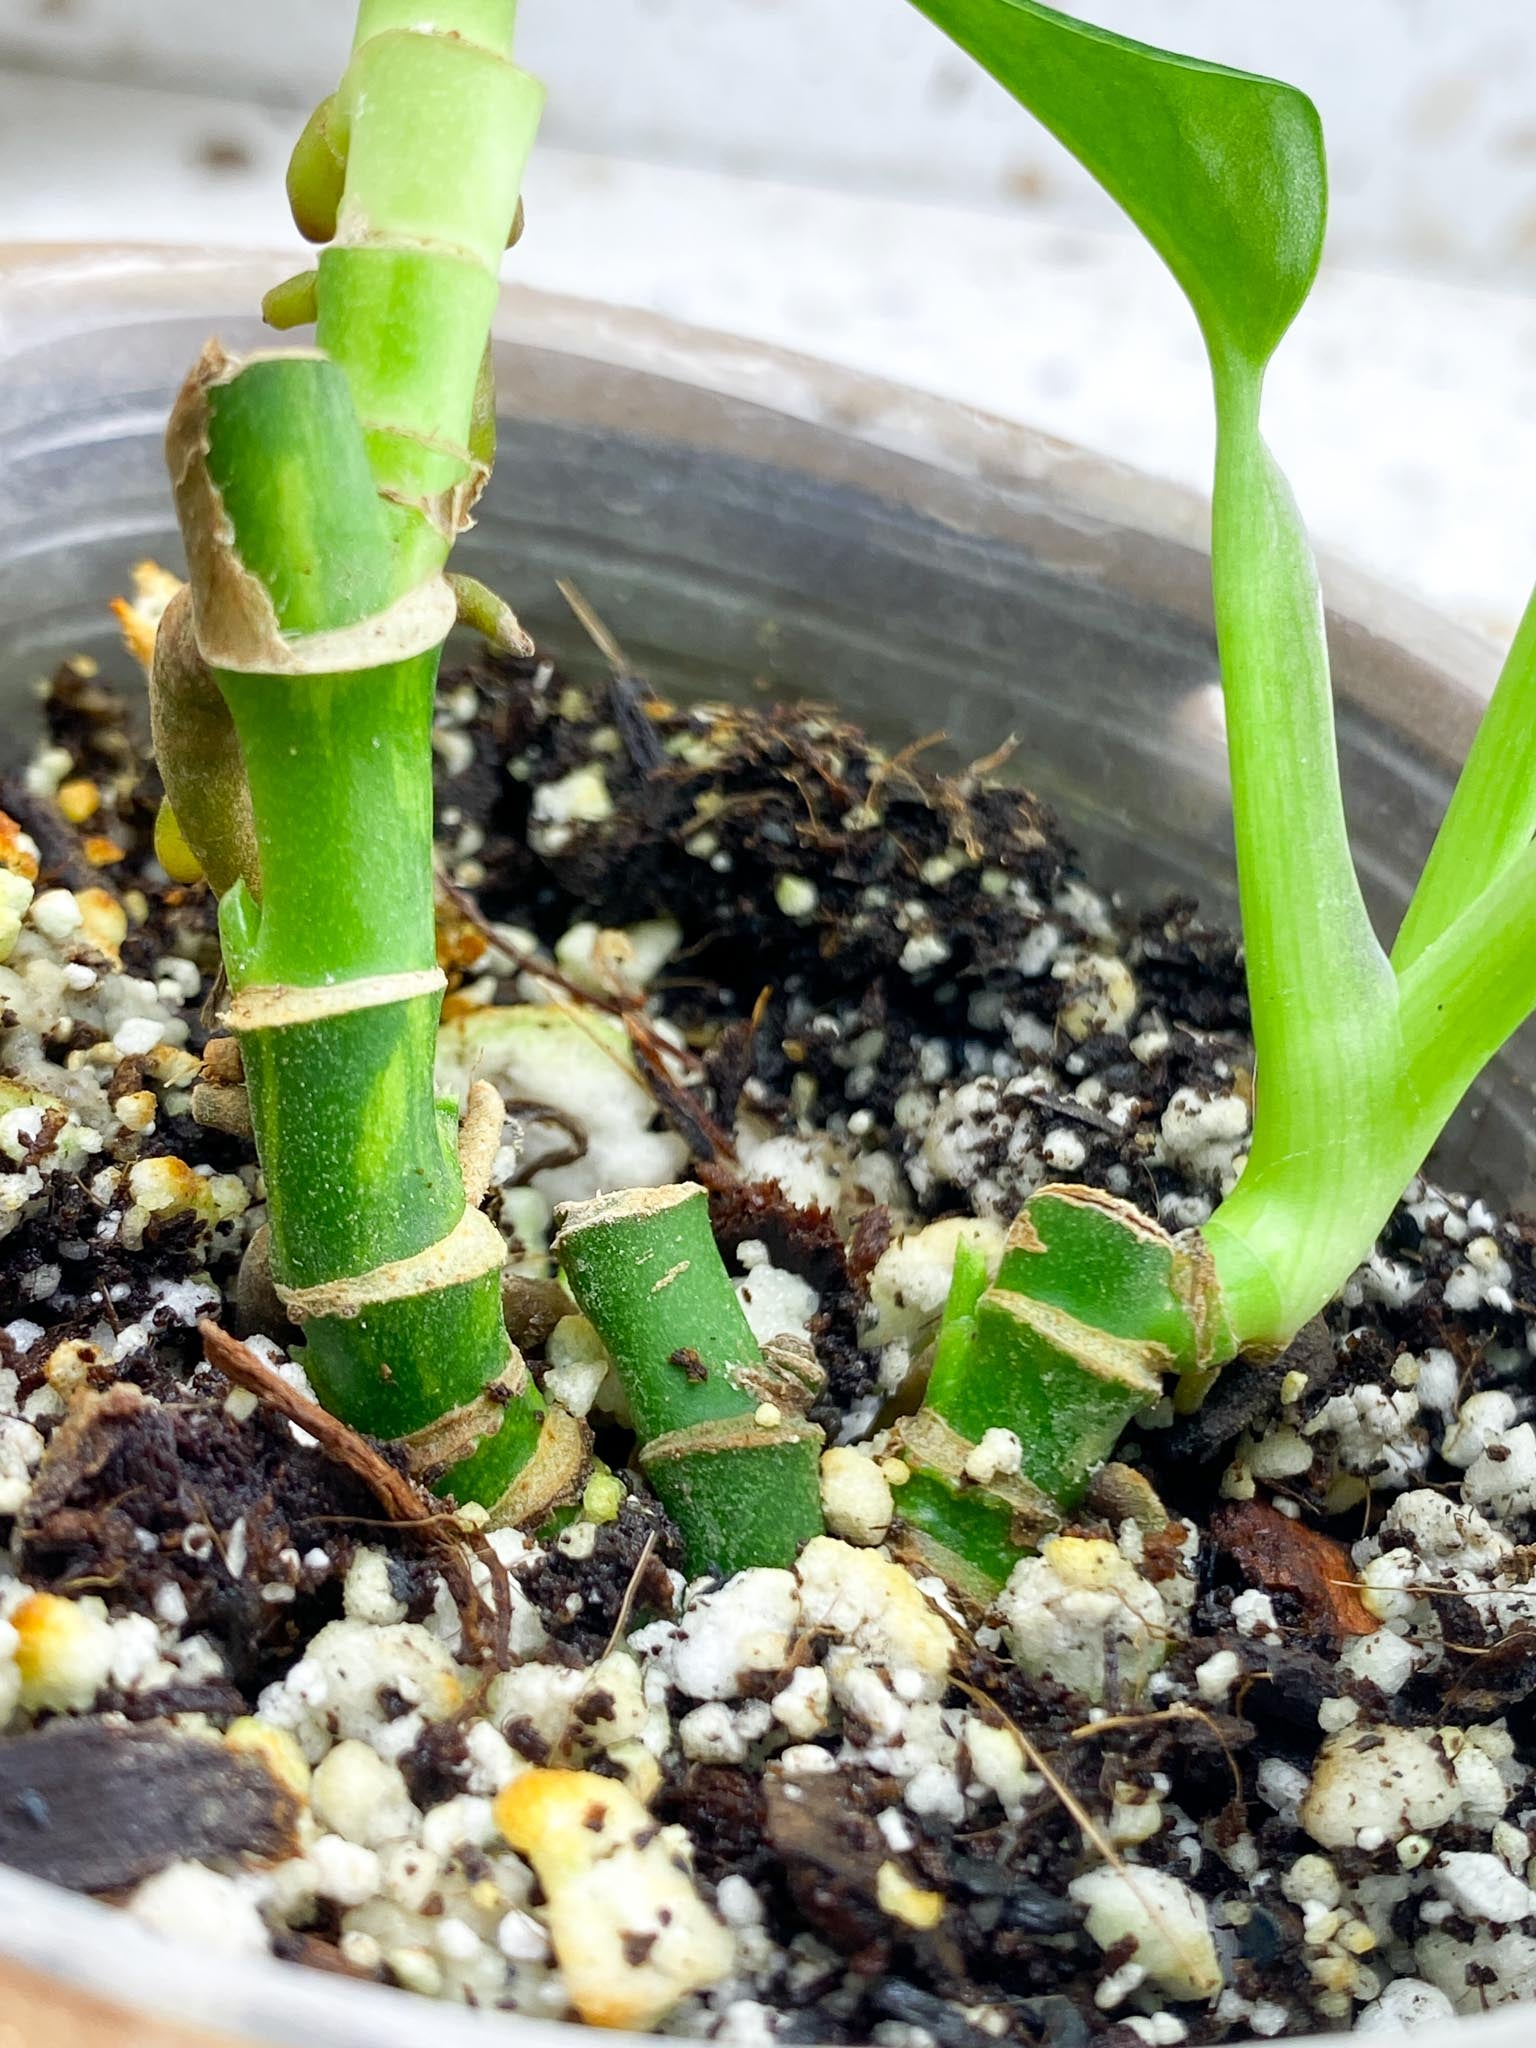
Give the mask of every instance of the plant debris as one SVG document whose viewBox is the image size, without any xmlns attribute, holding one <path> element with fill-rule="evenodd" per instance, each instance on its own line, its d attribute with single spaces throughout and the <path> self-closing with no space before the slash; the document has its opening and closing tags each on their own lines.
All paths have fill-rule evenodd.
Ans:
<svg viewBox="0 0 1536 2048">
<path fill-rule="evenodd" d="M 1270 1596 L 1288 1596 L 1292 1609 L 1285 1619 L 1302 1639 L 1337 1648 L 1349 1638 L 1373 1634 L 1381 1621 L 1364 1606 L 1345 1545 L 1260 1500 L 1219 1506 L 1210 1522 L 1210 1536 L 1219 1558 L 1233 1566 L 1243 1582 Z"/>
<path fill-rule="evenodd" d="M 20 1563 L 32 1580 L 61 1593 L 105 1591 L 132 1605 L 151 1609 L 162 1588 L 174 1588 L 188 1626 L 216 1641 L 232 1672 L 247 1676 L 294 1652 L 312 1606 L 324 1612 L 323 1589 L 346 1560 L 346 1522 L 371 1517 L 374 1503 L 359 1488 L 338 1482 L 333 1469 L 256 1416 L 239 1422 L 214 1402 L 160 1402 L 126 1381 L 79 1397 L 51 1436 L 15 1528 Z M 272 1585 L 285 1588 L 287 1599 L 263 1598 Z M 237 1554 L 232 1558 L 227 1533 L 238 1530 Z"/>
<path fill-rule="evenodd" d="M 75 1891 L 105 1893 L 123 1891 L 177 1862 L 222 1859 L 272 1864 L 299 1853 L 299 1801 L 257 1753 L 151 1726 L 127 1726 L 92 1717 L 57 1722 L 0 1744 L 0 1862 Z"/>
</svg>

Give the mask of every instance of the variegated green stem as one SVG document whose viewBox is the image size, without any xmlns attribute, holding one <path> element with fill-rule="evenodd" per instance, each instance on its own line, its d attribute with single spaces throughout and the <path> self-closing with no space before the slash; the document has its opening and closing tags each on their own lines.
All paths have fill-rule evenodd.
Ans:
<svg viewBox="0 0 1536 2048">
<path fill-rule="evenodd" d="M 1175 1238 L 1124 1201 L 1087 1187 L 1049 1186 L 1032 1195 L 1012 1228 L 997 1277 L 989 1288 L 977 1254 L 964 1252 L 958 1259 L 923 1409 L 897 1426 L 893 1447 L 911 1472 L 896 1501 L 911 1547 L 960 1588 L 983 1598 L 1082 1494 L 1136 1412 L 1160 1398 L 1166 1373 L 1202 1374 L 1235 1352 L 1214 1266 L 1198 1234 Z M 1020 1468 L 1000 1471 L 980 1448 L 988 1430 L 1008 1430 L 1020 1440 Z"/>
<path fill-rule="evenodd" d="M 714 1241 L 704 1189 L 684 1184 L 605 1196 L 562 1209 L 555 1249 L 576 1299 L 612 1354 L 635 1418 L 641 1468 L 682 1533 L 690 1573 L 788 1565 L 804 1542 L 821 1530 L 818 1463 L 822 1432 L 803 1418 L 821 1376 L 811 1357 L 765 1356 L 752 1334 Z"/>
<path fill-rule="evenodd" d="M 430 737 L 438 629 L 391 605 L 392 559 L 344 373 L 314 355 L 233 364 L 209 350 L 179 401 L 170 436 L 202 645 L 238 736 L 255 826 L 260 896 L 239 876 L 221 899 L 221 931 L 256 1138 L 267 1184 L 273 1280 L 306 1334 L 304 1361 L 325 1404 L 372 1435 L 406 1440 L 414 1467 L 455 1496 L 509 1512 L 529 1489 L 509 1491 L 542 1446 L 545 1466 L 569 1463 L 570 1430 L 553 1422 L 504 1334 L 498 1277 L 505 1250 L 493 1226 L 468 1206 L 452 1125 L 438 1112 L 432 1079 L 440 985 L 434 954 Z"/>
<path fill-rule="evenodd" d="M 330 242 L 318 258 L 317 344 L 347 372 L 384 508 L 399 590 L 437 572 L 485 481 L 489 463 L 472 444 L 476 399 L 502 259 L 517 213 L 522 175 L 542 105 L 542 87 L 508 59 L 516 0 L 362 0 L 351 61 L 325 116 L 325 156 L 345 166 L 329 236 L 333 176 L 314 204 L 314 159 L 297 156 L 291 175 L 297 212 L 306 211 L 306 230 Z"/>
<path fill-rule="evenodd" d="M 488 467 L 483 367 L 498 275 L 542 94 L 508 59 L 516 0 L 363 0 L 352 58 L 338 92 L 305 134 L 292 173 L 309 229 L 336 236 L 314 283 L 320 349 L 234 362 L 212 345 L 184 388 L 167 437 L 192 590 L 195 649 L 229 708 L 250 799 L 256 859 L 222 864 L 221 933 L 269 1208 L 271 1277 L 306 1338 L 304 1358 L 321 1399 L 360 1429 L 404 1442 L 414 1470 L 457 1497 L 521 1520 L 581 1481 L 583 1432 L 546 1406 L 505 1335 L 498 1278 L 506 1248 L 478 1206 L 484 1179 L 460 1157 L 432 1085 L 441 978 L 434 955 L 430 728 L 438 655 L 459 603 L 441 571 Z M 207 868 L 211 836 L 185 817 L 197 853 Z M 312 308 L 304 285 L 283 309 L 298 318 Z"/>
</svg>

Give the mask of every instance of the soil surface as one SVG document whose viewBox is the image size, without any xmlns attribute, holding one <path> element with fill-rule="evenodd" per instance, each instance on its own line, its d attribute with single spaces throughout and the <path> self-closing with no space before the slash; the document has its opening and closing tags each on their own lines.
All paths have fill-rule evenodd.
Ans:
<svg viewBox="0 0 1536 2048">
<path fill-rule="evenodd" d="M 1536 1441 L 1528 1379 L 1536 1338 L 1536 1226 L 1415 1182 L 1368 1263 L 1278 1363 L 1233 1365 L 1195 1413 L 1145 1412 L 1070 1529 L 977 1611 L 890 1560 L 901 1492 L 881 1431 L 916 1404 L 959 1225 L 990 1250 L 1030 1191 L 1053 1179 L 1111 1189 L 1174 1229 L 1201 1223 L 1242 1170 L 1253 1062 L 1239 947 L 1187 902 L 1127 906 L 1096 891 L 1015 756 L 940 775 L 917 750 L 890 758 L 826 709 L 670 707 L 634 678 L 579 687 L 542 662 L 483 661 L 443 686 L 437 727 L 445 1082 L 483 1071 L 513 1105 L 487 1206 L 509 1240 L 508 1321 L 547 1392 L 585 1416 L 628 1498 L 588 1504 L 558 1536 L 448 1529 L 387 1455 L 308 1411 L 298 1334 L 236 1279 L 264 1194 L 249 1139 L 198 1122 L 193 1090 L 219 1079 L 217 948 L 208 892 L 170 883 L 152 853 L 157 781 L 135 735 L 141 692 L 67 665 L 49 687 L 45 744 L 0 793 L 0 1861 L 114 1900 L 166 1932 L 478 2005 L 567 2017 L 604 1974 L 633 2023 L 730 2041 L 1168 2048 L 1465 2013 L 1536 1993 Z M 684 1584 L 677 1536 L 634 1473 L 623 1401 L 595 1337 L 557 1287 L 547 1249 L 553 1202 L 684 1175 L 699 1179 L 754 1330 L 808 1336 L 828 1377 L 815 1419 L 867 1462 L 853 1493 L 828 1461 L 828 1529 L 794 1570 Z M 508 1846 L 503 1793 L 550 1764 L 588 1773 L 644 1822 L 563 1917 L 558 1882 Z M 555 1004 L 582 1024 L 563 1063 L 529 1065 L 517 1018 Z M 246 1340 L 239 1385 L 205 1357 L 202 1317 Z"/>
</svg>

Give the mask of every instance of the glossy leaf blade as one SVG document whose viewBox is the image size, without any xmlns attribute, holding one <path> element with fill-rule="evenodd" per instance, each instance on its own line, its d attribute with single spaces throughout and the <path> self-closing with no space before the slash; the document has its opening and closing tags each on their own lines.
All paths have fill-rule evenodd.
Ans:
<svg viewBox="0 0 1536 2048">
<path fill-rule="evenodd" d="M 1072 19 L 1032 0 L 913 0 L 913 4 L 981 64 L 1076 156 L 1133 220 L 1176 277 L 1197 314 L 1211 350 L 1255 364 L 1267 361 L 1307 296 L 1320 259 L 1327 213 L 1326 165 L 1319 117 L 1308 97 L 1287 84 L 1157 49 Z"/>
</svg>

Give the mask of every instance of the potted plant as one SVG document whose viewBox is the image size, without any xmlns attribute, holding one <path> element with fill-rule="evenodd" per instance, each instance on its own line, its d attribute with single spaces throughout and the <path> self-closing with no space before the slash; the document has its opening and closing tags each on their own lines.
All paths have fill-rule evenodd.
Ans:
<svg viewBox="0 0 1536 2048">
<path fill-rule="evenodd" d="M 1119 196 L 1186 286 L 1210 346 L 1221 429 L 1213 554 L 1247 962 L 1179 910 L 1127 918 L 1075 874 L 1051 820 L 986 762 L 940 777 L 816 709 L 682 711 L 653 693 L 578 593 L 572 599 L 613 671 L 603 692 L 560 685 L 500 598 L 444 566 L 490 467 L 486 337 L 539 94 L 510 61 L 511 0 L 365 1 L 348 73 L 300 139 L 289 186 L 319 267 L 268 296 L 269 321 L 317 325 L 316 348 L 199 359 L 166 438 L 190 577 L 145 577 L 125 622 L 149 658 L 161 806 L 110 694 L 68 668 L 6 834 L 8 1149 L 22 1314 L 7 1326 L 3 1477 L 16 1571 L 4 1584 L 0 1854 L 161 1926 L 465 2002 L 628 2027 L 871 2029 L 1218 2039 L 1327 2023 L 1444 2017 L 1530 1988 L 1521 1533 L 1536 1504 L 1536 1440 L 1521 1411 L 1525 1236 L 1412 1178 L 1456 1101 L 1527 1011 L 1523 628 L 1390 960 L 1371 933 L 1342 824 L 1321 616 L 1306 538 L 1257 430 L 1262 370 L 1309 288 L 1323 233 L 1322 145 L 1299 94 L 1095 32 L 1026 0 L 924 0 Z M 433 870 L 434 678 L 455 620 L 492 643 L 435 725 L 449 837 Z M 120 898 L 82 869 L 124 867 Z"/>
</svg>

